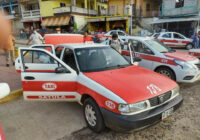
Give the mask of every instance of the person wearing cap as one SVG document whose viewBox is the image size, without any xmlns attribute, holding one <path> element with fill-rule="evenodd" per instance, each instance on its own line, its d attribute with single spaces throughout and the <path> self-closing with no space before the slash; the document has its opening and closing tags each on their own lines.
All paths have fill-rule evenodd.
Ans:
<svg viewBox="0 0 200 140">
<path fill-rule="evenodd" d="M 115 32 L 112 36 L 112 40 L 109 41 L 109 43 L 110 47 L 114 49 L 121 54 L 122 50 L 122 46 L 125 45 L 127 45 L 127 42 L 124 42 L 118 38 L 118 36 Z"/>
<path fill-rule="evenodd" d="M 60 28 L 56 28 L 56 30 L 57 34 L 61 34 L 61 29 Z"/>
</svg>

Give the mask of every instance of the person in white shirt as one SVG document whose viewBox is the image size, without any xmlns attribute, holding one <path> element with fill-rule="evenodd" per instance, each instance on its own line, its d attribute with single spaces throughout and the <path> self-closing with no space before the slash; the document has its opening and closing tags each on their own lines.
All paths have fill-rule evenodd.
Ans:
<svg viewBox="0 0 200 140">
<path fill-rule="evenodd" d="M 35 30 L 34 30 L 29 39 L 27 43 L 28 46 L 29 44 L 32 40 L 32 44 L 36 45 L 37 44 L 42 44 L 43 40 L 43 37 Z"/>
</svg>

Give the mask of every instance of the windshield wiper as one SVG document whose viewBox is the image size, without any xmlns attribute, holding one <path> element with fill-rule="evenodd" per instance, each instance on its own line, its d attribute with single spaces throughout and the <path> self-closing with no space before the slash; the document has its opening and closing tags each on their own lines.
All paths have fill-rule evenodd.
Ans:
<svg viewBox="0 0 200 140">
<path fill-rule="evenodd" d="M 169 53 L 166 51 L 161 51 L 163 52 L 159 52 L 162 53 Z"/>
<path fill-rule="evenodd" d="M 131 65 L 127 64 L 125 65 L 115 65 L 113 66 L 105 67 L 106 69 L 119 68 L 124 68 L 129 66 Z"/>
</svg>

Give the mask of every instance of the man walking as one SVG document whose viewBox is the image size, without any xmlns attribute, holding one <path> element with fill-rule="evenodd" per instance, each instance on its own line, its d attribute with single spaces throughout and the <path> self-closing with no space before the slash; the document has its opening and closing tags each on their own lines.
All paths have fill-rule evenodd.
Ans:
<svg viewBox="0 0 200 140">
<path fill-rule="evenodd" d="M 5 48 L 6 54 L 6 66 L 9 67 L 10 65 L 10 61 L 11 59 L 13 66 L 15 63 L 14 48 L 14 44 L 15 38 L 12 36 L 14 35 L 9 35 L 8 40 L 6 44 L 4 50 Z"/>
<path fill-rule="evenodd" d="M 36 45 L 37 44 L 42 44 L 43 42 L 43 38 L 36 30 L 36 28 L 31 35 L 27 43 L 28 46 L 29 44 L 32 40 L 32 44 Z"/>
</svg>

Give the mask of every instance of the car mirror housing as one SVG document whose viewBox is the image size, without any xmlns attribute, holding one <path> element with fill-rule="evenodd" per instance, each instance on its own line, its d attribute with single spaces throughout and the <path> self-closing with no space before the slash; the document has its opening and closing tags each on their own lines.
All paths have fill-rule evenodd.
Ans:
<svg viewBox="0 0 200 140">
<path fill-rule="evenodd" d="M 143 60 L 139 57 L 134 57 L 133 61 L 135 62 L 139 62 Z"/>
<path fill-rule="evenodd" d="M 63 67 L 58 67 L 55 69 L 55 73 L 69 73 L 71 72 L 67 69 Z"/>
</svg>

